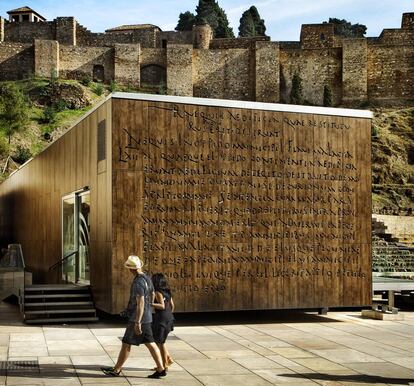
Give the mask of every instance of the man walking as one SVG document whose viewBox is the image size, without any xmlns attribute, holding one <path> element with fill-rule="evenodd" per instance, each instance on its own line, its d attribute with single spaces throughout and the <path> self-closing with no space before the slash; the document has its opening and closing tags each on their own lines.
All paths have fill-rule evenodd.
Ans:
<svg viewBox="0 0 414 386">
<path fill-rule="evenodd" d="M 124 265 L 134 276 L 130 292 L 130 298 L 126 312 L 128 319 L 128 325 L 122 340 L 122 345 L 117 362 L 114 367 L 106 367 L 101 369 L 106 375 L 119 376 L 123 366 L 129 356 L 132 345 L 136 345 L 145 344 L 154 360 L 156 364 L 156 370 L 153 374 L 148 376 L 148 378 L 158 378 L 166 376 L 166 372 L 163 366 L 160 352 L 153 338 L 151 325 L 152 321 L 151 303 L 153 302 L 154 294 L 154 289 L 151 280 L 142 270 L 143 264 L 141 260 L 138 256 L 130 255 Z"/>
</svg>

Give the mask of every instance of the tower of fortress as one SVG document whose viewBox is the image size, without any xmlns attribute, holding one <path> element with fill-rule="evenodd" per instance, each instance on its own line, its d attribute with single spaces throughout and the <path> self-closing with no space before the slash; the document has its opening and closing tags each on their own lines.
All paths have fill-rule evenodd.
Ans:
<svg viewBox="0 0 414 386">
<path fill-rule="evenodd" d="M 388 104 L 414 101 L 414 13 L 403 13 L 401 28 L 393 29 L 384 29 L 379 37 L 357 38 L 345 38 L 335 35 L 333 24 L 305 24 L 301 26 L 300 41 L 271 41 L 269 37 L 221 39 L 215 39 L 209 25 L 194 26 L 192 32 L 162 31 L 159 27 L 150 24 L 124 25 L 109 29 L 102 33 L 94 33 L 78 23 L 74 17 L 59 17 L 49 22 L 37 12 L 27 6 L 9 11 L 8 19 L 0 17 L 0 80 L 15 80 L 30 76 L 49 77 L 55 71 L 61 78 L 82 80 L 86 77 L 108 83 L 112 81 L 136 88 L 164 88 L 169 95 L 177 95 L 268 102 L 289 102 L 292 80 L 295 73 L 302 77 L 303 95 L 306 103 L 320 106 L 323 102 L 323 90 L 326 85 L 332 90 L 333 105 L 361 105 L 368 102 Z"/>
</svg>

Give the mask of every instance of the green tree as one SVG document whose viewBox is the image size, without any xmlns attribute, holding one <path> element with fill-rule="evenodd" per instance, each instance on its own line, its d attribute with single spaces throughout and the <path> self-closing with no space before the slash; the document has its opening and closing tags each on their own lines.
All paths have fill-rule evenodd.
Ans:
<svg viewBox="0 0 414 386">
<path fill-rule="evenodd" d="M 2 86 L 0 92 L 0 128 L 8 137 L 8 142 L 10 143 L 12 135 L 24 129 L 28 122 L 28 108 L 23 94 L 15 84 L 12 83 L 5 86 Z"/>
<path fill-rule="evenodd" d="M 265 33 L 266 29 L 264 20 L 260 18 L 260 15 L 256 7 L 255 6 L 251 6 L 249 10 L 251 14 L 255 25 L 256 35 L 257 36 L 266 36 Z"/>
<path fill-rule="evenodd" d="M 217 15 L 218 25 L 216 30 L 215 31 L 215 36 L 218 38 L 233 38 L 235 37 L 233 31 L 233 29 L 229 26 L 229 22 L 226 14 L 224 10 L 217 5 Z"/>
<path fill-rule="evenodd" d="M 327 85 L 324 86 L 323 101 L 323 106 L 327 107 L 331 107 L 332 105 L 332 92 L 331 88 Z"/>
<path fill-rule="evenodd" d="M 184 12 L 186 13 L 180 13 L 178 23 L 176 27 L 175 26 L 175 30 L 180 31 L 191 31 L 195 22 L 195 15 L 192 13 L 188 11 Z"/>
<path fill-rule="evenodd" d="M 240 17 L 239 33 L 239 37 L 252 37 L 256 36 L 256 31 L 254 21 L 249 9 L 243 13 L 241 19 Z"/>
<path fill-rule="evenodd" d="M 333 18 L 329 18 L 329 21 L 323 23 L 329 23 L 334 24 L 334 31 L 335 35 L 341 36 L 347 38 L 353 38 L 364 37 L 366 33 L 367 27 L 364 25 L 357 23 L 358 24 L 353 24 L 344 19 Z"/>
<path fill-rule="evenodd" d="M 251 6 L 250 8 L 243 13 L 241 19 L 240 18 L 239 35 L 241 37 L 267 36 L 265 34 L 266 28 L 264 22 L 264 20 L 260 18 L 259 12 L 255 6 Z"/>
<path fill-rule="evenodd" d="M 230 28 L 228 20 L 224 10 L 221 8 L 215 0 L 199 0 L 196 10 L 195 23 L 198 25 L 208 23 L 211 27 L 216 38 L 230 38 L 234 37 L 234 34 L 232 28 Z"/>
<path fill-rule="evenodd" d="M 295 104 L 299 105 L 303 103 L 303 97 L 302 78 L 296 73 L 295 73 L 292 78 L 292 87 L 290 95 L 290 100 L 291 104 Z"/>
</svg>

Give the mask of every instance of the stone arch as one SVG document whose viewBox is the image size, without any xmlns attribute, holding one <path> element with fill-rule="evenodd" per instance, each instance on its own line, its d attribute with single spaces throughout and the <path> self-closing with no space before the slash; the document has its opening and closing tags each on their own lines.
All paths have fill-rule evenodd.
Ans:
<svg viewBox="0 0 414 386">
<path fill-rule="evenodd" d="M 141 67 L 140 74 L 140 79 L 141 85 L 161 86 L 166 85 L 166 80 L 167 76 L 166 72 L 166 68 L 160 65 L 156 64 L 146 65 Z"/>
</svg>

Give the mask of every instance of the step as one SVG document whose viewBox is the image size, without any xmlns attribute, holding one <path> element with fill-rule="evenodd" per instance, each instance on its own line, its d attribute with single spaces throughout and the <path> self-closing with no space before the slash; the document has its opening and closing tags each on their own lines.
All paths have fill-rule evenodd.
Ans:
<svg viewBox="0 0 414 386">
<path fill-rule="evenodd" d="M 61 323 L 82 322 L 95 322 L 99 321 L 98 317 L 83 317 L 75 318 L 77 317 L 69 318 L 48 318 L 42 319 L 44 318 L 35 319 L 31 319 L 25 320 L 26 325 L 27 324 L 35 324 L 54 323 Z"/>
<path fill-rule="evenodd" d="M 46 298 L 76 298 L 80 297 L 84 298 L 88 297 L 87 298 L 91 297 L 89 293 L 81 293 L 79 294 L 43 294 L 29 295 L 25 295 L 25 299 L 39 299 Z"/>
<path fill-rule="evenodd" d="M 31 311 L 33 310 L 27 311 L 25 309 L 25 315 L 30 315 L 51 314 L 64 314 L 85 313 L 96 313 L 96 309 L 92 308 L 88 309 L 75 309 L 55 310 L 39 310 Z"/>
<path fill-rule="evenodd" d="M 35 303 L 25 302 L 25 307 L 29 307 L 48 306 L 93 306 L 93 302 L 91 301 L 83 301 L 78 302 L 49 302 Z"/>
<path fill-rule="evenodd" d="M 84 291 L 89 290 L 89 286 L 66 285 L 65 285 L 31 285 L 25 287 L 25 291 L 31 292 L 34 291 Z"/>
</svg>

